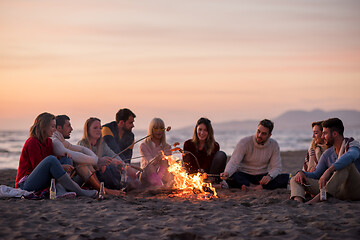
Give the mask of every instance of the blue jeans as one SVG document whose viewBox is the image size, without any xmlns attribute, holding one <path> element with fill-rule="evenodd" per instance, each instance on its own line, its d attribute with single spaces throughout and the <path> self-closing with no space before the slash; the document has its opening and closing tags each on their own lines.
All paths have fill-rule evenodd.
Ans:
<svg viewBox="0 0 360 240">
<path fill-rule="evenodd" d="M 64 156 L 59 159 L 61 160 L 59 160 L 61 165 L 65 164 L 73 166 L 73 160 L 70 158 L 66 156 Z"/>
<path fill-rule="evenodd" d="M 235 172 L 227 182 L 228 183 L 230 187 L 239 188 L 243 187 L 241 185 L 250 186 L 250 183 L 257 185 L 259 185 L 259 181 L 265 176 L 268 174 L 252 175 L 242 172 Z M 272 190 L 278 188 L 286 188 L 288 183 L 289 178 L 289 174 L 279 174 L 278 176 L 271 180 L 268 184 L 264 185 L 263 186 L 264 189 Z"/>
<path fill-rule="evenodd" d="M 50 155 L 42 160 L 36 167 L 28 177 L 24 183 L 20 184 L 20 188 L 24 190 L 31 191 L 37 191 L 45 189 L 50 186 L 51 178 L 53 178 L 57 179 L 64 175 L 66 173 L 59 161 L 55 156 Z"/>
</svg>

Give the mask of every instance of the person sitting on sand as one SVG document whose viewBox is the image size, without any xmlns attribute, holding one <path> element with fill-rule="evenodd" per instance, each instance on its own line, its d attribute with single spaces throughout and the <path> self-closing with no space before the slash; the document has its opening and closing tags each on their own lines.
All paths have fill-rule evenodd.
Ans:
<svg viewBox="0 0 360 240">
<path fill-rule="evenodd" d="M 315 203 L 320 201 L 320 189 L 325 188 L 328 196 L 331 196 L 343 200 L 360 200 L 360 144 L 352 138 L 343 138 L 344 127 L 342 121 L 337 118 L 332 118 L 322 122 L 323 132 L 323 136 L 327 145 L 331 147 L 326 150 L 322 155 L 314 172 L 308 172 L 300 170 L 290 181 L 291 187 L 291 199 L 301 202 L 305 201 L 304 190 L 306 190 L 316 196 L 307 203 Z"/>
<path fill-rule="evenodd" d="M 132 129 L 134 126 L 134 119 L 136 116 L 130 109 L 125 108 L 119 110 L 116 114 L 116 121 L 111 122 L 106 124 L 102 127 L 102 135 L 105 142 L 110 148 L 114 152 L 120 156 L 126 163 L 131 163 L 132 153 L 133 153 L 134 135 Z"/>
<path fill-rule="evenodd" d="M 313 134 L 312 137 L 313 139 L 311 144 L 307 152 L 302 170 L 304 171 L 313 172 L 320 158 L 323 153 L 327 148 L 327 146 L 322 135 L 322 122 L 324 121 L 320 121 L 316 122 L 313 122 L 312 125 Z"/>
<path fill-rule="evenodd" d="M 163 157 L 163 153 L 168 156 L 171 155 L 171 147 L 166 141 L 165 129 L 165 125 L 163 120 L 159 118 L 153 118 L 150 122 L 147 135 L 150 136 L 142 143 L 141 143 L 139 147 L 141 156 L 141 167 L 144 171 L 140 176 L 140 181 L 143 187 L 150 186 L 161 186 L 166 185 L 171 182 L 171 174 L 167 171 L 168 165 L 168 161 Z"/>
<path fill-rule="evenodd" d="M 93 166 L 104 166 L 109 165 L 112 161 L 111 157 L 106 156 L 98 157 L 93 151 L 86 147 L 78 145 L 74 145 L 64 139 L 70 139 L 70 134 L 74 128 L 71 127 L 70 118 L 66 115 L 57 115 L 56 118 L 56 130 L 52 137 L 54 153 L 59 156 L 63 156 L 60 159 L 61 164 L 68 164 L 72 165 L 75 164 L 76 168 L 76 173 L 80 176 L 83 181 L 89 182 L 94 189 L 99 190 L 100 188 L 100 182 L 96 176 L 91 174 L 94 170 Z M 113 195 L 121 195 L 124 193 L 122 191 L 109 189 L 105 189 L 106 194 Z M 56 185 L 57 189 L 61 188 L 61 186 Z"/>
<path fill-rule="evenodd" d="M 97 190 L 86 190 L 82 189 L 72 180 L 58 160 L 53 154 L 53 146 L 51 137 L 56 129 L 55 115 L 45 112 L 37 116 L 29 132 L 29 137 L 25 143 L 21 152 L 18 170 L 14 187 L 29 191 L 39 191 L 47 188 L 50 186 L 50 182 L 52 178 L 56 179 L 56 182 L 61 184 L 64 189 L 70 192 L 74 192 L 79 196 L 84 196 L 93 197 L 97 194 Z"/>
<path fill-rule="evenodd" d="M 280 174 L 282 165 L 281 164 L 281 160 L 279 146 L 275 139 L 270 138 L 274 126 L 273 122 L 267 119 L 263 119 L 258 125 L 257 131 L 255 135 L 249 136 L 244 138 L 239 141 L 228 163 L 227 164 L 224 172 L 220 174 L 221 178 L 225 180 L 230 187 L 236 187 L 245 190 L 250 188 L 248 187 L 254 188 L 250 184 L 258 185 L 253 189 L 265 189 L 286 188 L 288 183 L 289 175 L 287 174 Z"/>
<path fill-rule="evenodd" d="M 225 168 L 226 164 L 227 158 L 226 154 L 222 151 L 220 151 L 220 145 L 215 141 L 213 128 L 210 120 L 206 118 L 200 118 L 197 122 L 194 129 L 192 138 L 184 142 L 183 150 L 185 151 L 183 157 L 183 161 L 186 168 L 189 174 L 200 172 L 205 172 L 211 174 L 219 174 L 223 172 Z M 211 178 L 214 180 L 221 180 L 219 179 Z"/>
<path fill-rule="evenodd" d="M 92 117 L 87 119 L 84 125 L 83 131 L 83 135 L 82 139 L 78 143 L 78 145 L 86 147 L 92 150 L 99 158 L 106 157 L 111 159 L 111 164 L 107 165 L 97 165 L 96 175 L 97 176 L 93 175 L 95 179 L 99 179 L 96 182 L 96 187 L 99 182 L 104 182 L 104 186 L 109 189 L 106 190 L 110 194 L 114 194 L 115 189 L 119 190 L 125 188 L 125 182 L 128 180 L 128 183 L 135 184 L 136 186 L 136 171 L 129 167 L 120 157 L 115 154 L 103 140 L 101 133 L 101 121 L 97 118 Z M 95 170 L 91 165 L 88 169 L 94 174 Z M 125 179 L 125 176 L 131 177 L 129 179 Z M 123 181 L 121 180 L 123 174 Z"/>
</svg>

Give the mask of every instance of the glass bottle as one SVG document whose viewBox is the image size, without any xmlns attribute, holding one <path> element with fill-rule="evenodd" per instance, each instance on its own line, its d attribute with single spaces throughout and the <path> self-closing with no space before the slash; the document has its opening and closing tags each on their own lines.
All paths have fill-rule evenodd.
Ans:
<svg viewBox="0 0 360 240">
<path fill-rule="evenodd" d="M 287 190 L 291 191 L 289 190 L 291 190 L 290 181 L 292 177 L 292 175 L 290 172 L 287 186 Z"/>
<path fill-rule="evenodd" d="M 53 178 L 51 179 L 50 192 L 50 197 L 48 197 L 52 200 L 56 199 L 56 190 L 55 179 Z"/>
<path fill-rule="evenodd" d="M 104 198 L 105 193 L 104 186 L 104 182 L 101 182 L 100 185 L 100 189 L 98 195 L 99 200 L 105 199 Z"/>
<path fill-rule="evenodd" d="M 325 186 L 324 188 L 323 186 L 320 190 L 320 201 L 326 201 L 327 199 L 327 195 Z"/>
</svg>

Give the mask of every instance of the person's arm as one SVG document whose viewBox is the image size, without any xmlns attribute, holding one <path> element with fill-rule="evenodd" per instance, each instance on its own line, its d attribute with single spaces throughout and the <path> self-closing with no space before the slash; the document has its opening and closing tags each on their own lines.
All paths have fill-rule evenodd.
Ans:
<svg viewBox="0 0 360 240">
<path fill-rule="evenodd" d="M 172 147 L 168 144 L 166 144 L 163 150 L 165 155 L 168 156 L 172 155 L 171 148 Z"/>
<path fill-rule="evenodd" d="M 125 163 L 119 156 L 115 154 L 105 142 L 101 143 L 103 144 L 103 156 L 106 156 L 111 157 L 116 156 L 113 158 L 117 159 L 113 162 L 116 164 L 125 165 Z"/>
<path fill-rule="evenodd" d="M 270 169 L 268 174 L 271 179 L 275 178 L 277 176 L 281 173 L 282 166 L 281 162 L 280 149 L 278 144 L 276 143 L 274 147 L 273 152 L 270 159 L 269 163 L 269 167 Z"/>
<path fill-rule="evenodd" d="M 186 169 L 188 173 L 194 173 L 198 172 L 199 167 L 197 164 L 196 160 L 195 160 L 193 155 L 195 151 L 193 142 L 190 140 L 184 142 L 183 150 L 184 150 L 183 160 L 184 166 Z"/>
<path fill-rule="evenodd" d="M 64 156 L 66 155 L 68 150 L 65 147 L 61 141 L 57 138 L 53 138 L 52 143 L 53 141 L 53 151 L 56 156 Z"/>
<path fill-rule="evenodd" d="M 360 157 L 360 149 L 357 147 L 350 147 L 346 153 L 345 153 L 339 158 L 336 161 L 333 165 L 334 169 L 335 170 L 337 171 L 342 169 L 346 167 L 352 163 Z"/>
<path fill-rule="evenodd" d="M 105 126 L 103 126 L 102 131 L 103 140 L 114 153 L 118 153 L 120 152 L 120 148 L 116 141 L 112 132 L 110 128 Z"/>
<path fill-rule="evenodd" d="M 224 173 L 227 173 L 228 177 L 231 177 L 236 171 L 243 159 L 246 151 L 246 146 L 245 144 L 241 139 L 238 144 L 237 144 L 231 157 L 229 161 L 226 165 Z"/>
<path fill-rule="evenodd" d="M 320 188 L 324 187 L 334 171 L 337 171 L 342 169 L 353 163 L 353 162 L 359 158 L 360 154 L 360 149 L 357 147 L 350 147 L 349 150 L 336 160 L 336 162 L 331 165 L 323 174 L 320 178 L 319 181 L 319 188 Z"/>
<path fill-rule="evenodd" d="M 139 147 L 140 155 L 142 156 L 141 159 L 141 165 L 140 167 L 144 169 L 155 157 L 157 157 L 158 156 L 153 156 L 150 149 L 149 148 L 146 143 L 141 143 Z"/>
<path fill-rule="evenodd" d="M 41 148 L 38 142 L 34 139 L 33 141 L 29 142 L 29 144 L 27 148 L 27 152 L 30 164 L 32 169 L 31 170 L 31 171 L 35 169 L 35 168 L 43 159 L 43 157 L 41 153 Z"/>
<path fill-rule="evenodd" d="M 327 164 L 327 156 L 328 155 L 324 154 L 320 157 L 320 159 L 315 169 L 315 171 L 311 172 L 304 172 L 304 173 L 307 178 L 318 179 L 319 179 L 328 167 Z"/>
</svg>

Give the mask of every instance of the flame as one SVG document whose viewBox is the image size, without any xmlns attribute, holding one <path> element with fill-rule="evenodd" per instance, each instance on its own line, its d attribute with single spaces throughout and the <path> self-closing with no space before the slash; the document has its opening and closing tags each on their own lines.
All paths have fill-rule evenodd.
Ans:
<svg viewBox="0 0 360 240">
<path fill-rule="evenodd" d="M 201 173 L 193 174 L 189 175 L 178 159 L 172 156 L 165 156 L 164 154 L 165 159 L 169 162 L 168 172 L 172 174 L 174 178 L 173 188 L 180 189 L 182 193 L 174 194 L 174 196 L 181 197 L 194 197 L 194 196 L 198 199 L 209 199 L 218 197 L 215 188 L 209 183 L 204 182 L 204 178 Z"/>
</svg>

